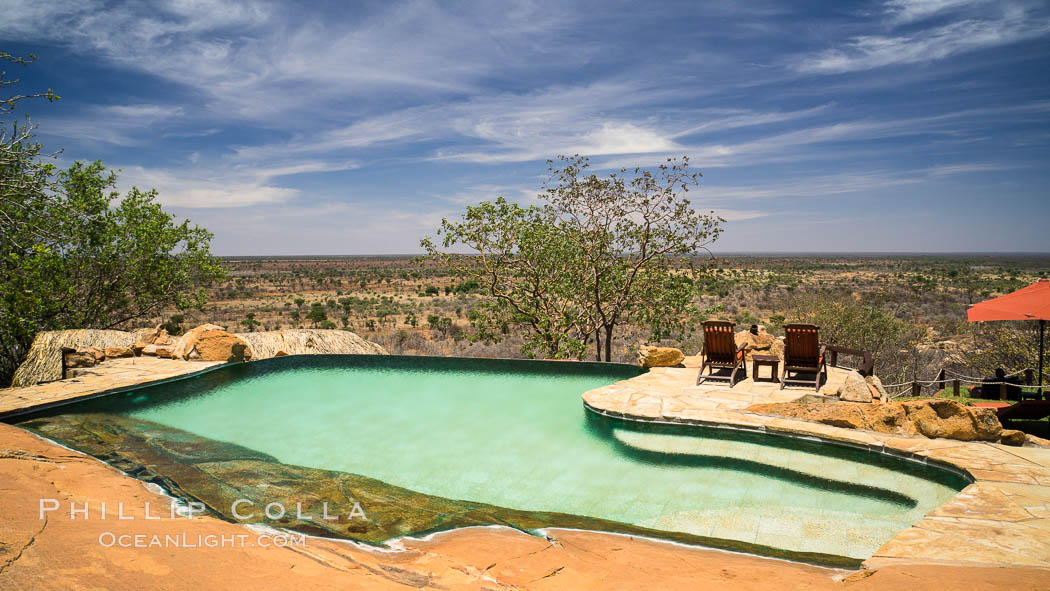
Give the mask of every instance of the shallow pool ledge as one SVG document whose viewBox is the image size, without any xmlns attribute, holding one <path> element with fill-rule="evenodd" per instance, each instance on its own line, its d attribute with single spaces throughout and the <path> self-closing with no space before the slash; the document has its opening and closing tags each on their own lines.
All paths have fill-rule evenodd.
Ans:
<svg viewBox="0 0 1050 591">
<path fill-rule="evenodd" d="M 743 409 L 755 403 L 792 401 L 810 392 L 799 388 L 779 389 L 779 384 L 754 382 L 749 378 L 730 388 L 724 384 L 695 386 L 697 368 L 655 368 L 644 374 L 583 393 L 584 407 L 593 413 L 633 421 L 694 425 L 700 428 L 729 429 L 764 433 L 770 436 L 802 438 L 863 449 L 931 465 L 960 474 L 973 483 L 910 527 L 898 533 L 863 564 L 872 568 L 894 563 L 921 563 L 1050 567 L 1050 505 L 1050 449 L 1004 446 L 996 443 L 900 437 L 748 412 Z"/>
</svg>

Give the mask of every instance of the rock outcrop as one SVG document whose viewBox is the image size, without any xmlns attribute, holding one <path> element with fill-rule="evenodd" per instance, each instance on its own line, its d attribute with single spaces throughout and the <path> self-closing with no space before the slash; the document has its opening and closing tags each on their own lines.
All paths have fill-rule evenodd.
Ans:
<svg viewBox="0 0 1050 591">
<path fill-rule="evenodd" d="M 72 349 L 75 353 L 67 353 L 66 367 L 78 369 L 92 367 L 107 359 L 145 355 L 184 360 L 229 361 L 242 361 L 272 357 L 278 354 L 389 354 L 380 345 L 370 342 L 351 332 L 325 329 L 272 331 L 233 334 L 214 324 L 204 324 L 192 329 L 175 340 L 160 326 L 132 331 L 106 330 L 75 330 L 42 332 L 38 334 L 23 363 L 15 372 L 11 387 L 21 387 L 63 379 L 63 350 Z"/>
<path fill-rule="evenodd" d="M 673 367 L 678 366 L 684 361 L 685 357 L 683 353 L 677 348 L 653 346 L 643 346 L 639 349 L 638 356 L 638 362 L 641 367 L 646 369 L 654 367 Z"/>
<path fill-rule="evenodd" d="M 306 354 L 372 354 L 385 355 L 389 353 L 378 344 L 366 340 L 352 332 L 341 330 L 317 329 L 299 329 L 243 333 L 235 334 L 250 345 L 254 359 L 272 358 L 282 351 L 287 355 Z"/>
<path fill-rule="evenodd" d="M 100 354 L 103 347 L 116 346 L 129 347 L 137 340 L 134 334 L 124 331 L 83 329 L 79 330 L 45 331 L 37 334 L 23 362 L 15 372 L 11 383 L 11 387 L 22 387 L 62 379 L 62 349 L 80 350 L 89 347 L 97 347 Z"/>
<path fill-rule="evenodd" d="M 869 430 L 881 433 L 905 436 L 919 435 L 932 438 L 947 438 L 968 441 L 999 441 L 1003 429 L 993 409 L 967 407 L 953 400 L 933 398 L 928 400 L 917 400 L 900 403 L 870 404 L 840 402 L 828 404 L 773 403 L 752 405 L 746 411 L 803 419 L 838 427 Z"/>
</svg>

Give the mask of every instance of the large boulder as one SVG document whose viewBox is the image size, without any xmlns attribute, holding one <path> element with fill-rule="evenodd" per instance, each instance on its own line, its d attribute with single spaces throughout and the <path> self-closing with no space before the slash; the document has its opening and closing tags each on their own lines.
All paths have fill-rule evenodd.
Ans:
<svg viewBox="0 0 1050 591">
<path fill-rule="evenodd" d="M 247 361 L 252 358 L 252 353 L 248 344 L 240 338 L 223 330 L 209 330 L 201 333 L 194 346 L 195 350 L 203 361 L 223 361 L 234 362 Z"/>
<path fill-rule="evenodd" d="M 873 401 L 872 391 L 867 381 L 856 371 L 850 371 L 846 376 L 845 381 L 839 392 L 840 399 L 844 401 L 863 403 L 869 403 Z"/>
<path fill-rule="evenodd" d="M 913 422 L 920 433 L 930 438 L 946 438 L 967 441 L 981 440 L 996 441 L 1003 429 L 994 412 L 989 409 L 967 407 L 953 400 L 941 398 L 932 398 L 928 400 L 915 400 L 902 403 L 909 419 Z"/>
<path fill-rule="evenodd" d="M 733 336 L 738 349 L 741 345 L 745 346 L 745 357 L 746 361 L 751 362 L 754 354 L 767 355 L 775 355 L 783 359 L 783 342 L 767 332 L 764 326 L 758 326 L 755 334 L 748 330 L 740 331 Z"/>
<path fill-rule="evenodd" d="M 174 347 L 173 352 L 173 357 L 179 359 L 190 359 L 193 350 L 198 340 L 203 332 L 215 330 L 224 331 L 222 327 L 212 324 L 203 324 L 188 331 L 179 338 Z"/>
<path fill-rule="evenodd" d="M 643 368 L 662 367 L 674 367 L 679 365 L 684 361 L 685 357 L 683 353 L 678 348 L 649 346 L 644 346 L 639 349 L 638 358 L 639 365 Z"/>
</svg>

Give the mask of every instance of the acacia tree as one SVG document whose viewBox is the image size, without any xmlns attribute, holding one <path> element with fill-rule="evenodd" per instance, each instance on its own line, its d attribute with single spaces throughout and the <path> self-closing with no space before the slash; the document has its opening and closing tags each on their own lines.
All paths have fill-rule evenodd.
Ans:
<svg viewBox="0 0 1050 591">
<path fill-rule="evenodd" d="M 510 203 L 501 197 L 494 201 L 468 207 L 460 222 L 443 219 L 438 234 L 443 236 L 442 245 L 446 250 L 462 244 L 478 255 L 464 255 L 441 249 L 429 238 L 422 240 L 425 251 L 457 276 L 470 278 L 484 287 L 490 297 L 468 315 L 480 338 L 499 340 L 502 325 L 512 322 L 525 326 L 524 354 L 531 356 L 539 354 L 549 358 L 581 357 L 586 337 L 593 328 L 588 324 L 589 314 L 571 294 L 578 283 L 576 273 L 583 266 L 580 254 L 561 228 L 554 225 L 545 211 L 536 206 L 524 207 Z"/>
<path fill-rule="evenodd" d="M 596 360 L 612 360 L 612 342 L 616 328 L 629 321 L 648 325 L 654 339 L 663 338 L 690 321 L 694 271 L 689 259 L 717 239 L 724 220 L 712 214 L 697 213 L 682 195 L 699 182 L 700 174 L 688 172 L 688 159 L 670 159 L 654 172 L 637 168 L 631 178 L 625 169 L 609 176 L 585 175 L 590 162 L 579 155 L 560 158 L 560 167 L 549 161 L 550 177 L 540 198 L 544 205 L 524 208 L 501 199 L 469 207 L 460 222 L 443 221 L 438 233 L 443 236 L 443 251 L 429 237 L 421 243 L 426 251 L 457 275 L 477 280 L 492 296 L 470 319 L 485 338 L 499 338 L 493 327 L 516 321 L 527 327 L 524 354 L 540 353 L 553 358 L 582 357 L 587 343 L 594 341 Z M 452 254 L 449 249 L 459 246 L 471 249 L 476 255 Z"/>
<path fill-rule="evenodd" d="M 587 298 L 590 308 L 597 359 L 611 360 L 613 335 L 616 328 L 628 319 L 648 324 L 655 339 L 663 338 L 686 322 L 693 294 L 692 281 L 695 271 L 689 258 L 718 239 L 724 220 L 711 213 L 702 214 L 694 210 L 684 194 L 699 184 L 700 172 L 689 173 L 688 158 L 669 159 L 654 172 L 636 167 L 630 179 L 625 169 L 605 177 L 585 174 L 589 164 L 588 158 L 577 156 L 560 158 L 561 168 L 549 161 L 551 175 L 545 193 L 547 213 L 576 246 L 583 259 L 581 297 Z"/>
<path fill-rule="evenodd" d="M 52 89 L 40 93 L 14 94 L 0 98 L 0 207 L 0 233 L 7 234 L 29 230 L 31 235 L 37 239 L 53 238 L 54 234 L 48 223 L 50 219 L 33 214 L 41 210 L 40 203 L 54 187 L 52 180 L 54 166 L 42 157 L 42 146 L 33 140 L 33 131 L 35 127 L 27 115 L 21 122 L 14 118 L 8 119 L 23 100 L 39 98 L 54 101 L 60 98 Z M 0 51 L 0 63 L 5 62 L 23 67 L 29 65 L 36 57 L 22 58 Z M 6 69 L 0 72 L 0 92 L 20 82 L 18 78 L 9 78 Z"/>
<path fill-rule="evenodd" d="M 3 118 L 24 95 L 0 100 L 0 129 L 13 129 L 13 134 L 0 136 L 0 382 L 6 383 L 38 331 L 74 328 L 112 328 L 140 318 L 155 318 L 166 308 L 186 309 L 203 306 L 206 286 L 224 275 L 217 259 L 209 253 L 211 234 L 187 221 L 178 222 L 155 202 L 157 192 L 134 189 L 122 196 L 114 190 L 117 176 L 97 162 L 90 164 L 78 162 L 62 172 L 56 172 L 32 138 L 32 126 L 6 122 Z M 52 90 L 38 96 L 53 98 Z M 0 57 L 17 62 L 4 53 Z"/>
</svg>

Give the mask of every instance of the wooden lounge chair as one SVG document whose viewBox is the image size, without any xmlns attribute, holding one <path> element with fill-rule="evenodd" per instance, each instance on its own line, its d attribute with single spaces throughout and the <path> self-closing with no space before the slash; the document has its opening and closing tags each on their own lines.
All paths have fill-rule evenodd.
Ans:
<svg viewBox="0 0 1050 591">
<path fill-rule="evenodd" d="M 783 376 L 781 382 L 781 390 L 787 385 L 812 385 L 817 392 L 820 388 L 822 373 L 826 379 L 827 371 L 824 353 L 824 347 L 819 344 L 819 327 L 809 324 L 788 324 L 784 326 L 785 332 L 785 344 Z M 814 374 L 813 378 L 798 375 L 799 374 Z M 790 376 L 791 372 L 796 376 Z"/>
<path fill-rule="evenodd" d="M 1046 417 L 1050 416 L 1050 401 L 1038 400 L 1027 400 L 1014 404 L 997 409 L 997 416 L 1002 421 L 1006 421 L 1014 419 L 1040 420 Z"/>
<path fill-rule="evenodd" d="M 730 386 L 734 385 L 737 370 L 744 368 L 744 351 L 746 344 L 737 347 L 734 337 L 734 323 L 726 321 L 703 321 L 704 343 L 701 353 L 703 363 L 697 378 L 697 386 L 707 380 L 728 381 Z M 726 376 L 713 374 L 716 369 L 731 369 L 730 376 Z M 708 375 L 704 375 L 704 369 L 710 369 Z"/>
</svg>

